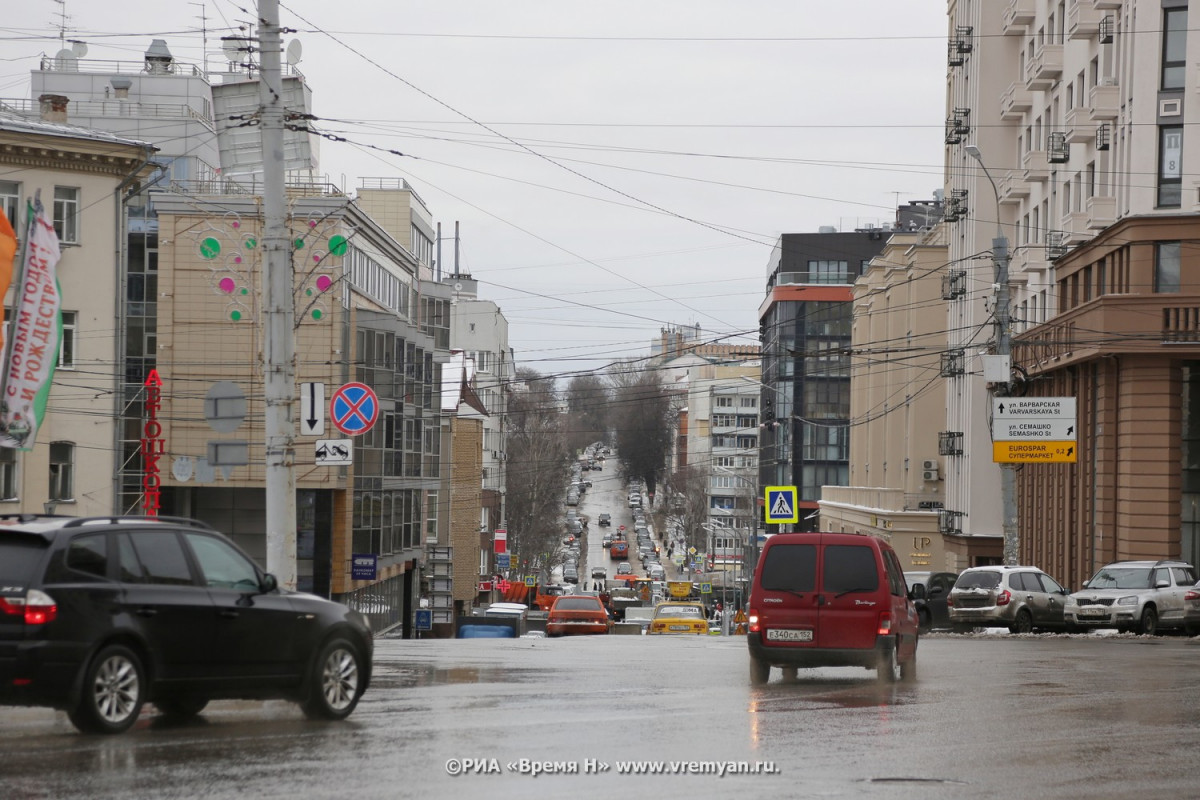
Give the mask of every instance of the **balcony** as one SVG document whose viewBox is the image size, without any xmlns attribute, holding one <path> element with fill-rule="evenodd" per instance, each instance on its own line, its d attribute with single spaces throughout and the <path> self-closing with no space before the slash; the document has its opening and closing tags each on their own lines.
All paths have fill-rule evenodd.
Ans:
<svg viewBox="0 0 1200 800">
<path fill-rule="evenodd" d="M 1035 19 L 1035 0 L 1011 0 L 1004 11 L 1002 23 L 1004 34 L 1024 34 Z"/>
<path fill-rule="evenodd" d="M 1045 253 L 1048 261 L 1053 261 L 1065 255 L 1068 251 L 1068 245 L 1066 241 L 1066 234 L 1062 231 L 1047 231 L 1045 239 Z"/>
<path fill-rule="evenodd" d="M 1034 56 L 1026 65 L 1026 87 L 1032 91 L 1043 91 L 1048 89 L 1061 78 L 1063 70 L 1063 44 L 1044 44 L 1038 50 Z"/>
<path fill-rule="evenodd" d="M 946 300 L 952 300 L 966 295 L 966 270 L 952 270 L 942 277 L 942 298 Z"/>
<path fill-rule="evenodd" d="M 1063 216 L 1060 222 L 1062 229 L 1059 233 L 1061 243 L 1067 247 L 1077 246 L 1091 239 L 1093 234 L 1088 228 L 1088 214 L 1084 211 L 1069 213 Z"/>
<path fill-rule="evenodd" d="M 1095 127 L 1091 120 L 1091 109 L 1084 106 L 1077 106 L 1068 110 L 1065 116 L 1065 124 L 1067 128 L 1066 139 L 1067 144 L 1091 142 L 1096 136 Z"/>
<path fill-rule="evenodd" d="M 1066 28 L 1069 39 L 1087 39 L 1097 34 L 1104 14 L 1102 10 L 1098 9 L 1088 0 L 1075 0 L 1067 10 Z"/>
<path fill-rule="evenodd" d="M 1016 204 L 1030 195 L 1030 188 L 1023 174 L 1019 175 L 1008 173 L 997 182 L 1002 204 Z"/>
<path fill-rule="evenodd" d="M 952 190 L 950 197 L 946 199 L 943 209 L 943 220 L 947 222 L 954 222 L 964 218 L 967 213 L 967 196 L 968 194 L 966 190 Z"/>
<path fill-rule="evenodd" d="M 1104 78 L 1105 84 L 1094 86 L 1089 93 L 1089 103 L 1091 107 L 1092 120 L 1096 122 L 1114 120 L 1118 117 L 1120 109 L 1120 88 L 1117 84 L 1115 78 Z"/>
<path fill-rule="evenodd" d="M 1120 9 L 1124 0 L 1091 0 L 1091 3 L 1094 8 L 1100 10 Z"/>
<path fill-rule="evenodd" d="M 1065 132 L 1057 131 L 1048 134 L 1047 143 L 1047 159 L 1050 164 L 1066 164 L 1070 158 L 1070 149 Z"/>
<path fill-rule="evenodd" d="M 966 371 L 965 366 L 966 357 L 964 351 L 960 349 L 958 350 L 952 350 L 942 353 L 940 359 L 940 368 L 939 375 L 942 377 L 952 377 L 964 375 Z"/>
<path fill-rule="evenodd" d="M 957 144 L 962 142 L 964 137 L 970 131 L 969 122 L 970 109 L 966 108 L 954 108 L 951 116 L 946 119 L 945 128 L 946 133 L 945 138 L 945 144 Z"/>
<path fill-rule="evenodd" d="M 1087 221 L 1087 227 L 1091 230 L 1101 230 L 1113 224 L 1116 220 L 1116 202 L 1115 197 L 1099 196 L 1094 196 L 1087 199 L 1086 205 Z"/>
<path fill-rule="evenodd" d="M 1046 150 L 1033 150 L 1026 153 L 1022 159 L 1022 167 L 1025 181 L 1042 182 L 1048 181 L 1050 173 L 1048 154 Z"/>
<path fill-rule="evenodd" d="M 962 432 L 957 432 L 943 431 L 938 433 L 939 439 L 938 454 L 946 456 L 951 455 L 962 455 L 963 451 L 963 442 L 964 436 Z"/>
<path fill-rule="evenodd" d="M 1000 115 L 1002 119 L 1011 120 L 1020 120 L 1026 112 L 1032 108 L 1032 96 L 1028 89 L 1022 84 L 1012 83 L 1002 96 L 1000 102 Z"/>
<path fill-rule="evenodd" d="M 1048 270 L 1052 265 L 1046 257 L 1045 248 L 1037 244 L 1027 244 L 1016 249 L 1013 253 L 1010 263 L 1010 276 L 1015 281 L 1018 276 L 1030 273 L 1042 273 Z"/>
<path fill-rule="evenodd" d="M 1106 151 L 1110 149 L 1111 134 L 1109 125 L 1106 123 L 1102 123 L 1096 126 L 1095 138 L 1097 151 Z"/>
</svg>

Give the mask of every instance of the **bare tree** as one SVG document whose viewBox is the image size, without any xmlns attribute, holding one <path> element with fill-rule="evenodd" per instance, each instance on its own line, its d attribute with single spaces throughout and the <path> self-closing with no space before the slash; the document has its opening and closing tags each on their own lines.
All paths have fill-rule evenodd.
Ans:
<svg viewBox="0 0 1200 800">
<path fill-rule="evenodd" d="M 707 474 L 695 466 L 685 466 L 673 474 L 667 481 L 667 494 L 669 501 L 669 520 L 677 535 L 682 536 L 686 543 L 685 547 L 694 547 L 699 551 L 705 551 L 707 533 L 704 527 L 709 521 L 709 512 L 707 496 Z"/>
<path fill-rule="evenodd" d="M 559 413 L 553 379 L 528 370 L 519 370 L 508 410 L 507 519 L 514 567 L 546 568 L 557 551 L 562 529 L 561 515 L 567 486 L 570 478 L 570 457 L 563 434 L 563 415 Z"/>
<path fill-rule="evenodd" d="M 571 452 L 576 452 L 597 441 L 608 441 L 609 434 L 610 389 L 604 380 L 597 376 L 588 374 L 574 377 L 568 385 L 566 395 L 569 418 L 567 429 L 567 444 Z"/>
<path fill-rule="evenodd" d="M 612 416 L 615 427 L 619 458 L 625 476 L 644 480 L 648 493 L 654 493 L 665 470 L 672 437 L 672 413 L 668 394 L 657 372 L 639 371 L 614 374 L 615 383 Z"/>
</svg>

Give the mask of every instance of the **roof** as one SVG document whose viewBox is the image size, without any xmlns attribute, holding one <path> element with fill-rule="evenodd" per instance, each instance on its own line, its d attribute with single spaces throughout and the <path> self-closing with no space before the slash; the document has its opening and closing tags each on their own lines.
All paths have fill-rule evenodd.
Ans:
<svg viewBox="0 0 1200 800">
<path fill-rule="evenodd" d="M 111 132 L 67 124 L 32 119 L 24 116 L 0 110 L 0 130 L 42 136 L 119 144 L 146 149 L 158 149 L 151 143 L 119 136 Z"/>
</svg>

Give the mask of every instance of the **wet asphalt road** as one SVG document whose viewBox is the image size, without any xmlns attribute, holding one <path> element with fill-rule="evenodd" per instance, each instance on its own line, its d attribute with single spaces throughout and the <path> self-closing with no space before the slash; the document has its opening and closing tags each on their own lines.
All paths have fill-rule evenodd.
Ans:
<svg viewBox="0 0 1200 800">
<path fill-rule="evenodd" d="M 917 683 L 882 687 L 868 671 L 856 669 L 802 671 L 795 683 L 783 683 L 777 670 L 766 687 L 749 686 L 744 642 L 737 638 L 589 637 L 558 639 L 431 641 L 379 640 L 375 682 L 350 720 L 342 723 L 309 723 L 288 703 L 214 703 L 197 723 L 166 727 L 149 711 L 133 731 L 115 738 L 79 736 L 62 715 L 48 710 L 0 708 L 0 798 L 7 800 L 181 798 L 630 798 L 789 797 L 810 798 L 1181 798 L 1197 796 L 1196 730 L 1200 723 L 1200 639 L 1078 636 L 934 635 L 921 642 Z M 773 762 L 776 774 L 621 775 L 618 761 L 737 760 Z M 576 774 L 534 776 L 507 768 L 523 759 L 578 765 Z M 449 760 L 480 760 L 474 774 L 447 775 Z M 585 774 L 586 759 L 595 759 L 598 772 Z"/>
</svg>

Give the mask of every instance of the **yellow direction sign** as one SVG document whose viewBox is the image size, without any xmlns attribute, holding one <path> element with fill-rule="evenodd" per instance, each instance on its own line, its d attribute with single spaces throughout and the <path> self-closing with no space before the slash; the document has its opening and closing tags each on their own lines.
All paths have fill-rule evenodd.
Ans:
<svg viewBox="0 0 1200 800">
<path fill-rule="evenodd" d="M 1077 459 L 1077 446 L 1075 441 L 995 441 L 993 445 L 993 461 L 1000 463 L 1075 463 Z"/>
</svg>

